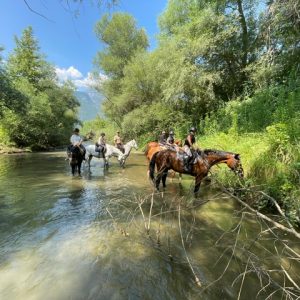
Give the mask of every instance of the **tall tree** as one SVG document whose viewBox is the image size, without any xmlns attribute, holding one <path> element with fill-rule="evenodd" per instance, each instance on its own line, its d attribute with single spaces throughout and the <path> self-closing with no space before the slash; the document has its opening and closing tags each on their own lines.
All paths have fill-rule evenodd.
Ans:
<svg viewBox="0 0 300 300">
<path fill-rule="evenodd" d="M 54 71 L 52 67 L 47 63 L 40 53 L 40 49 L 38 43 L 33 34 L 33 31 L 31 25 L 23 31 L 21 38 L 15 37 L 16 46 L 13 51 L 13 52 L 9 57 L 7 66 L 8 72 L 14 82 L 24 78 L 37 89 L 40 90 L 41 88 L 41 81 L 50 77 L 54 78 Z"/>
<path fill-rule="evenodd" d="M 115 78 L 119 78 L 123 77 L 123 71 L 124 67 L 133 56 L 137 50 L 148 48 L 148 42 L 145 30 L 136 28 L 136 23 L 133 17 L 124 13 L 116 13 L 110 18 L 106 13 L 96 25 L 95 32 L 100 41 L 103 42 L 106 48 L 98 53 L 96 59 L 96 64 L 109 76 Z"/>
<path fill-rule="evenodd" d="M 124 97 L 121 96 L 123 87 L 122 86 L 122 79 L 124 76 L 124 71 L 126 66 L 135 55 L 139 52 L 143 52 L 148 46 L 148 40 L 145 31 L 137 28 L 136 23 L 133 17 L 124 13 L 116 13 L 110 19 L 108 15 L 104 15 L 101 20 L 97 23 L 95 30 L 98 38 L 105 46 L 104 50 L 98 52 L 95 62 L 96 66 L 102 70 L 109 78 L 100 87 L 101 91 L 106 98 L 103 107 L 106 114 L 120 126 L 124 113 Z"/>
<path fill-rule="evenodd" d="M 50 145 L 55 145 L 65 143 L 74 123 L 77 122 L 77 108 L 79 104 L 74 97 L 74 91 L 73 87 L 66 85 L 60 86 L 56 78 L 53 66 L 48 63 L 40 52 L 38 42 L 35 38 L 31 27 L 27 27 L 23 32 L 21 38 L 15 38 L 16 46 L 9 58 L 7 64 L 7 86 L 12 88 L 19 93 L 12 96 L 13 104 L 12 106 L 5 95 L 6 105 L 0 125 L 9 137 L 10 141 L 15 143 L 19 146 L 30 146 L 36 148 L 46 148 Z M 17 104 L 27 110 L 18 115 L 15 108 Z"/>
</svg>

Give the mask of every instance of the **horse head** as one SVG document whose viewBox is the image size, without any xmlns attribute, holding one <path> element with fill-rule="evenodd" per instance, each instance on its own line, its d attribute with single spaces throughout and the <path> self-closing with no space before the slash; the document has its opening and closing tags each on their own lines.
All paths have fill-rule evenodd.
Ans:
<svg viewBox="0 0 300 300">
<path fill-rule="evenodd" d="M 137 143 L 135 139 L 134 139 L 129 142 L 131 146 L 132 147 L 136 149 L 137 151 L 138 147 Z"/>
<path fill-rule="evenodd" d="M 234 154 L 234 153 L 230 155 L 230 156 L 227 160 L 227 166 L 236 174 L 240 177 L 242 178 L 244 177 L 244 173 L 240 158 L 240 154 Z"/>
</svg>

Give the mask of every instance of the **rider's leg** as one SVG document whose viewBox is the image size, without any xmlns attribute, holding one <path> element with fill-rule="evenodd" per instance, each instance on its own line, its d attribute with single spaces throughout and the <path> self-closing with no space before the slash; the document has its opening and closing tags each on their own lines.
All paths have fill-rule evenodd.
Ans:
<svg viewBox="0 0 300 300">
<path fill-rule="evenodd" d="M 184 147 L 184 150 L 188 156 L 184 161 L 184 171 L 189 172 L 187 173 L 191 173 L 192 169 L 192 165 L 191 164 L 193 157 L 191 150 L 186 144 Z"/>
</svg>

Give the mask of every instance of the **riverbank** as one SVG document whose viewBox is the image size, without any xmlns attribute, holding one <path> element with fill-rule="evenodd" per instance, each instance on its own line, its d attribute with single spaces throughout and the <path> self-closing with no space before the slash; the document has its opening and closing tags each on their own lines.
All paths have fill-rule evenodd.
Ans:
<svg viewBox="0 0 300 300">
<path fill-rule="evenodd" d="M 300 222 L 299 217 L 300 205 L 299 201 L 300 193 L 298 185 L 299 179 L 299 163 L 300 151 L 296 146 L 289 143 L 275 143 L 271 132 L 266 132 L 247 134 L 239 134 L 232 132 L 227 134 L 223 133 L 217 133 L 200 137 L 198 146 L 201 148 L 211 148 L 234 152 L 241 154 L 241 159 L 245 174 L 245 179 L 243 182 L 236 176 L 226 168 L 221 167 L 213 173 L 220 183 L 227 187 L 233 188 L 236 193 L 255 208 L 255 209 L 278 213 L 273 201 L 267 196 L 272 197 L 279 205 L 290 222 L 299 227 Z"/>
<path fill-rule="evenodd" d="M 3 154 L 13 154 L 24 153 L 28 153 L 33 152 L 28 148 L 19 148 L 11 146 L 1 145 L 0 143 L 0 155 Z"/>
<path fill-rule="evenodd" d="M 34 150 L 28 147 L 24 148 L 20 148 L 12 146 L 9 146 L 0 144 L 0 155 L 3 154 L 18 154 L 23 153 L 42 152 L 51 152 L 62 151 L 66 150 L 67 146 L 55 147 L 50 147 L 46 149 Z"/>
</svg>

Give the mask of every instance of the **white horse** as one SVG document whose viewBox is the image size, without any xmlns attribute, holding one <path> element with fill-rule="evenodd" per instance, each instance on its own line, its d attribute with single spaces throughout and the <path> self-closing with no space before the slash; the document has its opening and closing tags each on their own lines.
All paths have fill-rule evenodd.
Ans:
<svg viewBox="0 0 300 300">
<path fill-rule="evenodd" d="M 109 158 L 113 156 L 117 158 L 121 166 L 124 166 L 126 158 L 128 157 L 133 146 L 136 150 L 138 148 L 137 144 L 135 140 L 132 140 L 124 145 L 125 150 L 124 154 L 117 148 L 112 145 L 106 144 L 106 150 L 104 159 L 104 163 L 105 167 L 108 167 Z M 93 157 L 102 158 L 103 158 L 103 156 L 102 152 L 96 152 L 95 149 L 95 145 L 89 145 L 85 147 L 86 149 L 86 153 L 85 158 L 89 168 L 90 168 L 90 162 Z"/>
<path fill-rule="evenodd" d="M 125 159 L 128 157 L 133 147 L 134 148 L 137 150 L 138 148 L 138 146 L 134 138 L 133 140 L 132 140 L 128 142 L 124 145 L 124 151 L 125 149 L 124 153 Z M 125 164 L 125 161 L 124 162 Z"/>
</svg>

